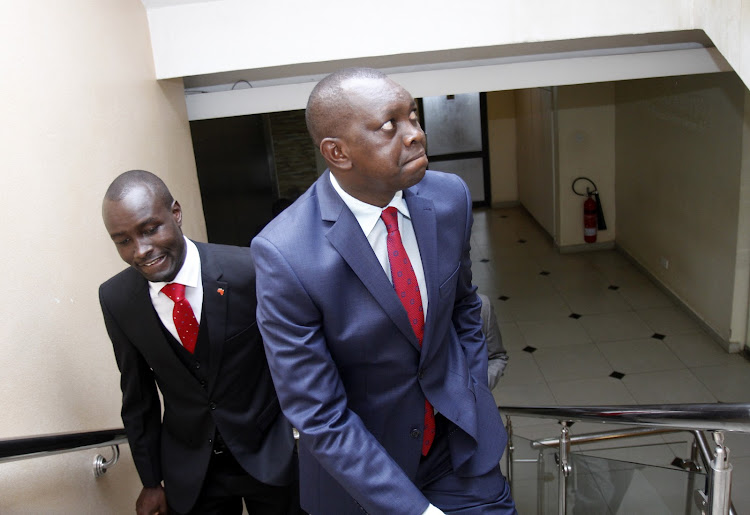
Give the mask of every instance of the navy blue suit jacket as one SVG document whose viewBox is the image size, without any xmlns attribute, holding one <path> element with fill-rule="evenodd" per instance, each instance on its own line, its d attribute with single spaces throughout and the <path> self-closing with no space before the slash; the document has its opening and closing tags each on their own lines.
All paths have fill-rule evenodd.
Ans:
<svg viewBox="0 0 750 515">
<path fill-rule="evenodd" d="M 398 297 L 355 218 L 330 183 L 327 171 L 307 192 L 268 225 L 252 243 L 258 287 L 258 321 L 282 408 L 292 424 L 300 430 L 300 478 L 302 507 L 314 515 L 360 513 L 360 506 L 372 514 L 421 514 L 429 503 L 413 482 L 420 460 L 425 395 L 438 411 L 459 427 L 450 437 L 451 464 L 460 476 L 485 474 L 499 463 L 507 438 L 493 398 L 487 386 L 487 353 L 481 329 L 480 301 L 471 282 L 470 237 L 472 224 L 471 199 L 466 185 L 457 176 L 429 170 L 420 183 L 404 191 L 423 263 L 428 297 L 424 342 L 421 349 Z"/>
<path fill-rule="evenodd" d="M 281 413 L 255 320 L 256 297 L 254 269 L 249 248 L 196 243 L 200 255 L 203 292 L 202 323 L 207 322 L 209 347 L 208 368 L 204 385 L 191 373 L 169 344 L 162 325 L 150 299 L 148 283 L 133 267 L 124 270 L 101 285 L 99 295 L 106 326 L 121 374 L 122 416 L 135 464 L 144 486 L 155 487 L 163 480 L 170 507 L 185 513 L 194 505 L 206 474 L 217 428 L 236 459 L 253 477 L 267 484 L 286 485 L 293 481 L 293 455 L 294 443 L 291 426 Z M 164 398 L 164 414 L 162 419 L 157 384 Z"/>
</svg>

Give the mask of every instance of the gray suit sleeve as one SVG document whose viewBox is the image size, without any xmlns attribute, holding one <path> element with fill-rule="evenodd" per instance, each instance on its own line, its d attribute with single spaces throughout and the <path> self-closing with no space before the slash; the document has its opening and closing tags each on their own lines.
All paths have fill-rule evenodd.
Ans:
<svg viewBox="0 0 750 515">
<path fill-rule="evenodd" d="M 492 304 L 489 298 L 483 294 L 479 294 L 482 304 L 481 312 L 482 326 L 488 350 L 488 382 L 490 390 L 494 389 L 503 373 L 508 361 L 508 356 L 502 342 L 502 338 Z"/>
</svg>

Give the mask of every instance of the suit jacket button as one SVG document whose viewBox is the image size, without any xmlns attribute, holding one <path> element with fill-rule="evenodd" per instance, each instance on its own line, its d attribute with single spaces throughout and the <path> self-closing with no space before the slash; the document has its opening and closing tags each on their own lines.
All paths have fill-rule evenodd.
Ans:
<svg viewBox="0 0 750 515">
<path fill-rule="evenodd" d="M 415 428 L 411 430 L 410 435 L 412 438 L 417 439 L 421 437 L 421 431 L 418 429 Z"/>
<path fill-rule="evenodd" d="M 216 404 L 213 402 L 212 401 L 209 405 L 209 407 L 211 410 L 215 410 L 216 408 Z"/>
<path fill-rule="evenodd" d="M 194 369 L 199 369 L 201 365 L 200 366 L 200 362 L 195 362 L 194 367 L 196 368 Z"/>
</svg>

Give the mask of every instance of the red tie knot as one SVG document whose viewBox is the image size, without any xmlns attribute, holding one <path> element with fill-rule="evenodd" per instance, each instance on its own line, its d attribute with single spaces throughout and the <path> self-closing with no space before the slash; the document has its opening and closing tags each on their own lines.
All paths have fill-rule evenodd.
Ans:
<svg viewBox="0 0 750 515">
<path fill-rule="evenodd" d="M 177 283 L 171 283 L 164 286 L 161 291 L 169 298 L 175 303 L 179 302 L 184 299 L 185 293 L 185 286 L 181 284 Z"/>
<path fill-rule="evenodd" d="M 386 226 L 388 234 L 398 231 L 398 211 L 395 207 L 391 206 L 382 211 L 381 216 Z"/>
</svg>

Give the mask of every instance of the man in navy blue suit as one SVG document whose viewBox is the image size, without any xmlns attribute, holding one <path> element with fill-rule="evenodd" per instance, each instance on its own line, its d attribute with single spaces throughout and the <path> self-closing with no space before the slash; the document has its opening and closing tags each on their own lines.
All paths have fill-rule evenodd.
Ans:
<svg viewBox="0 0 750 515">
<path fill-rule="evenodd" d="M 306 112 L 308 130 L 330 167 L 303 196 L 271 222 L 252 242 L 258 290 L 258 321 L 283 412 L 300 432 L 301 507 L 315 515 L 358 513 L 420 515 L 424 513 L 516 513 L 507 484 L 498 467 L 507 437 L 487 383 L 487 352 L 481 328 L 480 301 L 472 284 L 469 242 L 472 224 L 471 197 L 465 184 L 456 175 L 426 170 L 425 136 L 419 124 L 416 103 L 407 91 L 375 69 L 344 69 L 323 79 L 311 93 Z"/>
</svg>

